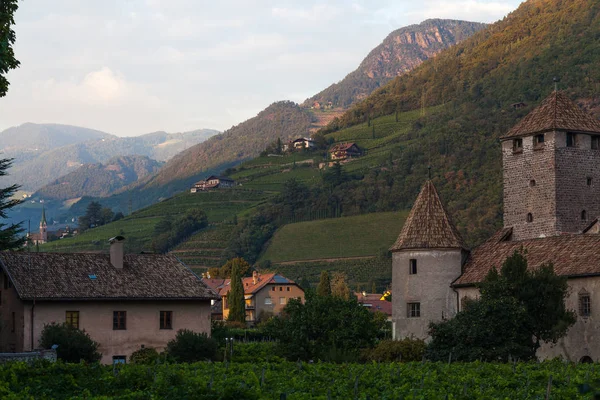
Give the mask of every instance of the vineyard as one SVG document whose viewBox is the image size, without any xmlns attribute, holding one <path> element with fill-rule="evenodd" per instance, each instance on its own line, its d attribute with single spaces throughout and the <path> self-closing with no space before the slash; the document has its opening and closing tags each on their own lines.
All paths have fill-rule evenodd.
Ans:
<svg viewBox="0 0 600 400">
<path fill-rule="evenodd" d="M 32 366 L 22 363 L 0 365 L 0 397 L 6 399 L 253 399 L 510 399 L 592 399 L 594 386 L 600 379 L 600 367 L 593 364 L 576 365 L 555 361 L 554 362 L 501 364 L 487 363 L 404 363 L 340 364 L 317 363 L 311 364 L 296 362 L 162 364 L 150 366 L 138 365 L 123 365 L 118 367 L 80 364 L 39 364 Z"/>
</svg>

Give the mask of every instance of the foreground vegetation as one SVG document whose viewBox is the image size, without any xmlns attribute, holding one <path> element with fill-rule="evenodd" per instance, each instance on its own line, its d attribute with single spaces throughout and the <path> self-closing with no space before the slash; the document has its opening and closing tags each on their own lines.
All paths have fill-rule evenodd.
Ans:
<svg viewBox="0 0 600 400">
<path fill-rule="evenodd" d="M 488 363 L 398 363 L 346 364 L 287 362 L 269 363 L 199 363 L 191 364 L 124 365 L 119 367 L 78 364 L 49 364 L 41 363 L 31 367 L 23 363 L 6 364 L 0 367 L 0 397 L 7 399 L 206 399 L 399 399 L 479 399 L 483 398 L 542 399 L 549 393 L 551 399 L 591 399 L 593 395 L 591 384 L 600 380 L 600 370 L 597 365 L 589 364 L 576 365 L 560 362 L 502 364 Z"/>
</svg>

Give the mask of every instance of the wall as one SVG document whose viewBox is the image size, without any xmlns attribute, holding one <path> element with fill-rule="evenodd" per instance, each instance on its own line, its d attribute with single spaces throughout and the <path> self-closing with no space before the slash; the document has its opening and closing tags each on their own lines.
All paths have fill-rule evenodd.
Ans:
<svg viewBox="0 0 600 400">
<path fill-rule="evenodd" d="M 1 301 L 0 308 L 0 352 L 19 352 L 23 351 L 24 345 L 23 338 L 23 334 L 25 327 L 25 321 L 24 304 L 19 298 L 14 287 L 6 289 L 5 283 L 8 283 L 7 277 L 0 267 L 0 297 Z M 12 315 L 13 311 L 15 314 L 15 325 L 13 332 Z"/>
<path fill-rule="evenodd" d="M 18 353 L 0 353 L 0 363 L 17 361 L 18 362 L 29 362 L 42 359 L 52 362 L 57 362 L 57 355 L 56 350 L 50 349 L 48 350 L 43 350 L 30 352 Z"/>
<path fill-rule="evenodd" d="M 257 292 L 254 297 L 256 311 L 256 315 L 259 319 L 262 312 L 269 312 L 275 315 L 279 314 L 283 310 L 290 299 L 299 298 L 304 302 L 304 291 L 296 285 L 269 284 Z M 265 305 L 265 298 L 271 298 L 271 305 Z M 285 298 L 285 304 L 280 304 L 280 298 Z M 290 291 L 286 291 L 288 287 Z"/>
<path fill-rule="evenodd" d="M 418 338 L 428 338 L 428 326 L 430 321 L 439 321 L 443 318 L 451 318 L 457 311 L 457 293 L 449 286 L 461 273 L 463 254 L 459 248 L 454 250 L 426 250 L 402 251 L 393 253 L 392 276 L 392 297 L 394 337 L 398 339 L 413 335 Z M 420 318 L 407 318 L 407 303 L 420 302 Z M 417 274 L 413 275 L 409 274 L 409 259 L 417 259 Z"/>
<path fill-rule="evenodd" d="M 210 335 L 211 325 L 210 301 L 182 301 L 112 302 L 108 301 L 100 302 L 93 302 L 38 302 L 35 307 L 34 324 L 34 346 L 38 345 L 40 336 L 44 325 L 54 322 L 59 323 L 65 322 L 66 311 L 79 311 L 79 328 L 85 330 L 92 338 L 100 344 L 99 350 L 102 354 L 102 363 L 112 363 L 113 355 L 126 355 L 128 360 L 132 352 L 140 349 L 142 345 L 161 351 L 169 341 L 175 337 L 177 331 L 184 328 L 197 332 L 205 332 Z M 30 322 L 31 303 L 25 309 L 24 351 L 31 350 L 30 343 Z M 126 311 L 126 330 L 113 330 L 113 311 Z M 173 329 L 159 329 L 160 311 L 173 311 L 172 325 Z"/>
</svg>

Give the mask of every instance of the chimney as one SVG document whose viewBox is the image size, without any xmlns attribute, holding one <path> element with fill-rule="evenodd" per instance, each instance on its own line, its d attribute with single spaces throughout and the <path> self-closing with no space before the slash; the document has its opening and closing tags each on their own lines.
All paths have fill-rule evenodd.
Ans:
<svg viewBox="0 0 600 400">
<path fill-rule="evenodd" d="M 124 244 L 125 238 L 122 236 L 117 236 L 109 239 L 110 247 L 110 261 L 113 266 L 118 269 L 123 269 L 124 248 Z"/>
<path fill-rule="evenodd" d="M 260 280 L 258 272 L 256 271 L 257 270 L 253 271 L 253 284 L 256 285 Z"/>
</svg>

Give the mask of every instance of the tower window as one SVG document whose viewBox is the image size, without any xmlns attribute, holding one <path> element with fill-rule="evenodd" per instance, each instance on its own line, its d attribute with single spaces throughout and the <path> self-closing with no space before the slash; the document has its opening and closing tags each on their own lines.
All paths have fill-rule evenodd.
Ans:
<svg viewBox="0 0 600 400">
<path fill-rule="evenodd" d="M 600 137 L 598 136 L 592 136 L 591 139 L 591 149 L 597 150 L 600 149 Z"/>
<path fill-rule="evenodd" d="M 582 210 L 581 215 L 581 220 L 585 220 L 583 221 L 587 220 L 587 214 L 586 210 Z"/>
<path fill-rule="evenodd" d="M 591 177 L 587 177 L 587 185 L 590 186 L 592 185 L 592 179 Z"/>
<path fill-rule="evenodd" d="M 522 152 L 523 148 L 523 142 L 522 138 L 518 138 L 513 140 L 513 152 Z"/>
<path fill-rule="evenodd" d="M 532 213 L 528 213 L 526 219 L 528 223 L 534 222 L 533 221 L 533 217 Z"/>
<path fill-rule="evenodd" d="M 566 146 L 569 147 L 575 147 L 576 141 L 576 134 L 571 132 L 567 132 L 566 141 Z"/>
<path fill-rule="evenodd" d="M 590 316 L 591 314 L 591 299 L 590 294 L 586 292 L 583 292 L 579 294 L 579 315 L 585 318 Z"/>
<path fill-rule="evenodd" d="M 538 147 L 542 147 L 544 145 L 544 141 L 545 139 L 544 134 L 534 135 L 534 146 L 540 148 Z"/>
<path fill-rule="evenodd" d="M 415 259 L 410 259 L 409 264 L 409 274 L 412 275 L 417 274 L 417 260 Z"/>
<path fill-rule="evenodd" d="M 410 318 L 419 318 L 420 316 L 420 305 L 419 301 L 414 303 L 407 303 L 407 317 Z"/>
<path fill-rule="evenodd" d="M 531 179 L 530 182 L 530 187 L 532 187 L 536 186 L 536 181 L 533 179 Z"/>
</svg>

